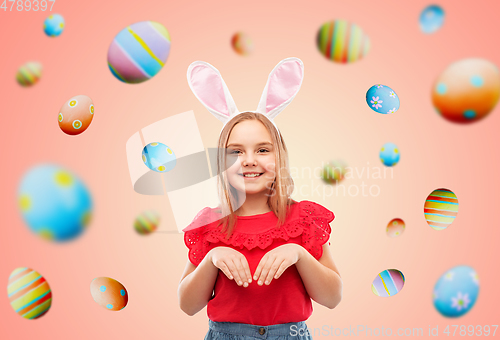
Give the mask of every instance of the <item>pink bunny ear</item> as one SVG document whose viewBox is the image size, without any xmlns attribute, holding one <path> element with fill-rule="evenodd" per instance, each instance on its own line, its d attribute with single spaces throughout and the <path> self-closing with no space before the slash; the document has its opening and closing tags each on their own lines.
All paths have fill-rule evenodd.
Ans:
<svg viewBox="0 0 500 340">
<path fill-rule="evenodd" d="M 272 120 L 292 101 L 298 92 L 302 83 L 304 72 L 304 67 L 302 61 L 297 58 L 286 58 L 278 63 L 272 71 L 269 76 L 257 109 L 257 112 L 263 113 Z"/>
<path fill-rule="evenodd" d="M 218 70 L 208 63 L 201 61 L 195 61 L 188 67 L 187 76 L 188 83 L 191 89 L 199 101 L 217 118 L 225 124 L 238 110 L 228 89 Z"/>
</svg>

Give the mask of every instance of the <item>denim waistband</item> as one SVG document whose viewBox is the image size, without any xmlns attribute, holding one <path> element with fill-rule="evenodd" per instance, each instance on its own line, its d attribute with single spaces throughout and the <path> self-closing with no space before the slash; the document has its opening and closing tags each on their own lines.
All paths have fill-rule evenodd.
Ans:
<svg viewBox="0 0 500 340">
<path fill-rule="evenodd" d="M 237 335 L 249 336 L 261 339 L 265 339 L 269 336 L 282 336 L 294 334 L 301 331 L 299 329 L 304 329 L 302 332 L 307 328 L 305 321 L 295 322 L 265 326 L 254 325 L 250 324 L 226 322 L 216 322 L 209 319 L 209 328 L 215 331 Z"/>
</svg>

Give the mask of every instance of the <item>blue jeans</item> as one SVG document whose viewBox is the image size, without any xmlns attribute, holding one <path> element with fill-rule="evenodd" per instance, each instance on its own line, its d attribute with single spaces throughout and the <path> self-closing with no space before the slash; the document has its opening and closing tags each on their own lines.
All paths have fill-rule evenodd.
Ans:
<svg viewBox="0 0 500 340">
<path fill-rule="evenodd" d="M 241 323 L 223 322 L 216 322 L 209 319 L 209 330 L 204 339 L 205 340 L 255 340 L 259 339 L 268 340 L 313 340 L 306 325 L 305 321 L 265 326 L 261 326 Z"/>
</svg>

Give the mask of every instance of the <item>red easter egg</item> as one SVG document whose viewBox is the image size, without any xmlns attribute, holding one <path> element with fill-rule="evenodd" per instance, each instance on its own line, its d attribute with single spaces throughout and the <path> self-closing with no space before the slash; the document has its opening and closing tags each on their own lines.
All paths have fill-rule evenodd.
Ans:
<svg viewBox="0 0 500 340">
<path fill-rule="evenodd" d="M 58 117 L 59 126 L 63 132 L 69 135 L 79 135 L 87 129 L 92 121 L 94 114 L 94 107 L 92 99 L 84 95 L 77 95 L 68 100 L 60 109 Z"/>
</svg>

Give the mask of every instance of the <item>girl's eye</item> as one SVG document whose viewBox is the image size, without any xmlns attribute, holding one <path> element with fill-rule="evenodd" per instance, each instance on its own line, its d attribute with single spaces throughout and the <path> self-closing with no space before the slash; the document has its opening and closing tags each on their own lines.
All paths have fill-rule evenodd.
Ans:
<svg viewBox="0 0 500 340">
<path fill-rule="evenodd" d="M 233 150 L 229 153 L 232 154 L 234 154 L 240 151 L 236 150 Z"/>
<path fill-rule="evenodd" d="M 268 150 L 266 149 L 260 149 L 259 151 L 265 150 L 263 151 L 268 152 Z"/>
</svg>

